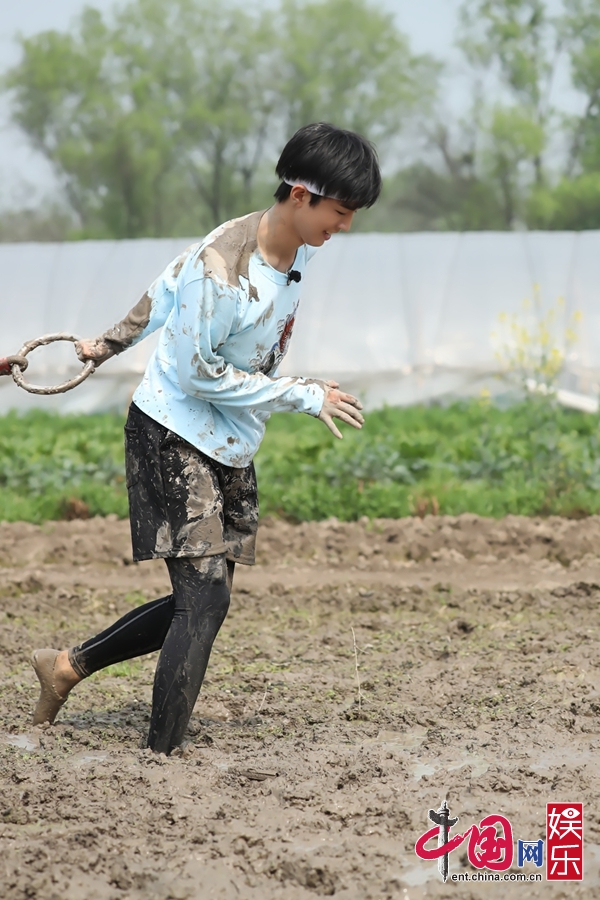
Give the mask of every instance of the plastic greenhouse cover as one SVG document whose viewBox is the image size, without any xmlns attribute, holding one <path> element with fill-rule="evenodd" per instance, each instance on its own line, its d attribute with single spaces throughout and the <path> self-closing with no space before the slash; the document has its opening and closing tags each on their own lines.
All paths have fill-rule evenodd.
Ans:
<svg viewBox="0 0 600 900">
<path fill-rule="evenodd" d="M 538 290 L 542 310 L 557 309 L 556 336 L 561 340 L 574 311 L 582 314 L 579 336 L 569 353 L 562 387 L 596 397 L 600 376 L 600 231 L 579 232 L 439 233 L 337 235 L 309 263 L 296 329 L 280 373 L 335 378 L 347 389 L 360 395 L 368 407 L 419 402 L 471 393 L 485 387 L 496 394 L 508 389 L 500 376 L 494 340 L 501 314 L 534 315 L 523 311 L 523 302 Z M 85 337 L 96 336 L 125 315 L 161 271 L 194 238 L 52 243 L 0 244 L 0 271 L 2 280 L 0 356 L 14 354 L 25 341 L 53 331 L 69 331 Z M 66 411 L 95 411 L 125 407 L 156 344 L 156 335 L 105 364 L 87 382 L 71 392 L 51 398 L 30 395 L 17 388 L 9 377 L 0 379 L 0 411 L 38 407 Z M 81 368 L 69 343 L 36 350 L 26 378 L 35 383 L 56 384 Z"/>
</svg>

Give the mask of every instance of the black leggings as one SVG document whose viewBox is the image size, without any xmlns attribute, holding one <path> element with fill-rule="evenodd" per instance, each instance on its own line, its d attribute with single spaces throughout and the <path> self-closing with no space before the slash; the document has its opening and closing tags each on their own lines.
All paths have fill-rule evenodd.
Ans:
<svg viewBox="0 0 600 900">
<path fill-rule="evenodd" d="M 228 611 L 230 596 L 227 574 L 233 575 L 233 564 L 225 562 L 225 556 L 198 559 L 166 559 L 173 591 L 171 595 L 148 603 L 128 613 L 103 632 L 69 651 L 70 664 L 82 678 L 110 665 L 161 649 L 154 680 L 152 713 L 147 745 L 156 752 L 168 753 L 181 744 L 204 677 L 213 643 Z"/>
</svg>

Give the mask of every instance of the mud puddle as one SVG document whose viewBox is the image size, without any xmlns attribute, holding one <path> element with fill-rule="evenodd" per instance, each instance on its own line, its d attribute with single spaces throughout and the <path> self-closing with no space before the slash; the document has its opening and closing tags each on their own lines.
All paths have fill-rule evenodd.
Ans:
<svg viewBox="0 0 600 900">
<path fill-rule="evenodd" d="M 346 524 L 334 521 L 304 526 L 267 522 L 260 528 L 259 563 L 253 571 L 237 570 L 231 608 L 214 650 L 205 686 L 190 725 L 188 750 L 180 758 L 160 758 L 141 749 L 148 726 L 155 657 L 141 658 L 97 674 L 74 690 L 53 728 L 33 729 L 29 723 L 38 688 L 27 657 L 38 646 L 66 647 L 104 628 L 117 616 L 169 590 L 162 564 L 131 564 L 126 524 L 109 519 L 35 526 L 0 524 L 0 847 L 0 895 L 7 900 L 234 900 L 307 900 L 324 895 L 349 900 L 491 897 L 499 892 L 493 884 L 443 885 L 435 863 L 420 863 L 414 853 L 415 840 L 431 826 L 426 813 L 445 799 L 463 828 L 498 810 L 510 819 L 516 840 L 543 837 L 547 801 L 584 802 L 586 811 L 585 883 L 501 884 L 502 898 L 600 898 L 599 845 L 600 654 L 598 612 L 600 593 L 600 521 L 528 520 L 512 517 L 496 522 L 465 516 Z M 449 858 L 451 874 L 470 870 L 459 850 Z"/>
</svg>

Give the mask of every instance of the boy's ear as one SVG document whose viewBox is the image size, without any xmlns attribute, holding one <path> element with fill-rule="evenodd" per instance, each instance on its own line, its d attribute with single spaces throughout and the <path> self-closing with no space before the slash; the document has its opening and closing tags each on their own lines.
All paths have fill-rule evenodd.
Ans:
<svg viewBox="0 0 600 900">
<path fill-rule="evenodd" d="M 292 186 L 290 193 L 290 199 L 293 201 L 294 205 L 301 206 L 306 202 L 310 202 L 311 194 L 304 185 L 299 184 Z"/>
</svg>

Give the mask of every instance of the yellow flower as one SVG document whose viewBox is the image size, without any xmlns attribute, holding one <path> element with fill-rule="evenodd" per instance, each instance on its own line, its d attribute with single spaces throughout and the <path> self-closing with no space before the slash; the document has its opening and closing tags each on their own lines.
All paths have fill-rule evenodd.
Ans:
<svg viewBox="0 0 600 900">
<path fill-rule="evenodd" d="M 566 356 L 563 348 L 572 346 L 578 339 L 576 324 L 582 320 L 581 312 L 577 311 L 570 318 L 569 327 L 565 328 L 560 324 L 565 301 L 563 297 L 558 297 L 554 305 L 544 312 L 542 308 L 542 298 L 539 284 L 533 284 L 534 311 L 532 317 L 532 302 L 528 297 L 521 302 L 522 312 L 515 314 L 500 313 L 497 321 L 504 326 L 499 336 L 498 332 L 493 333 L 492 338 L 496 343 L 495 357 L 508 372 L 512 372 L 519 375 L 521 379 L 530 378 L 549 387 L 555 381 L 564 365 Z M 503 344 L 499 341 L 504 338 Z"/>
</svg>

